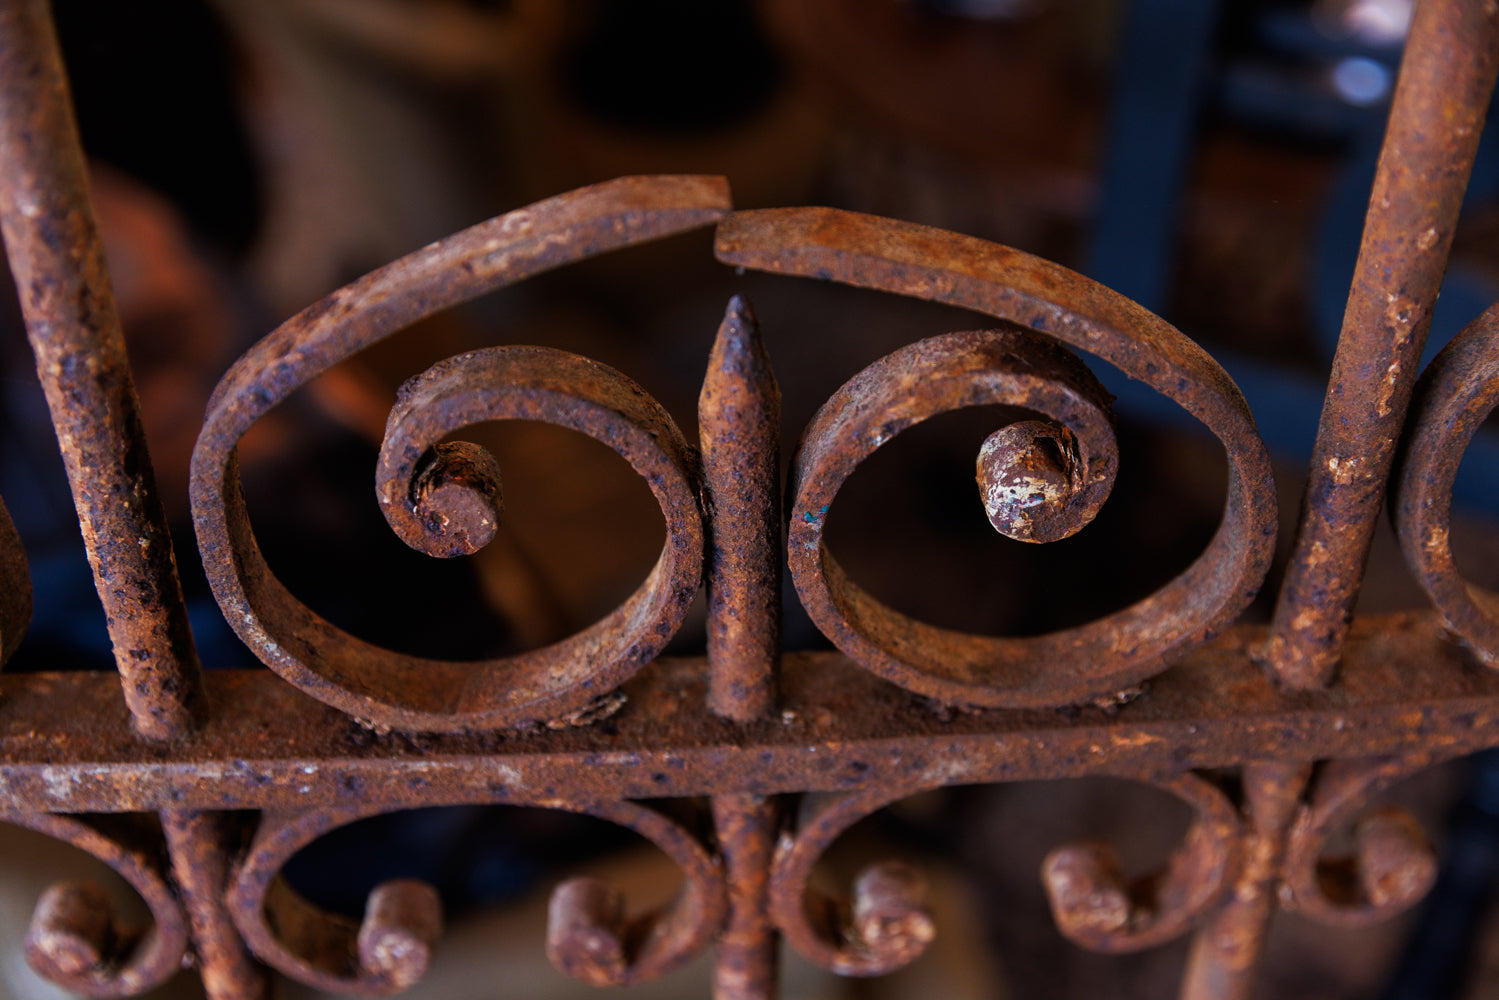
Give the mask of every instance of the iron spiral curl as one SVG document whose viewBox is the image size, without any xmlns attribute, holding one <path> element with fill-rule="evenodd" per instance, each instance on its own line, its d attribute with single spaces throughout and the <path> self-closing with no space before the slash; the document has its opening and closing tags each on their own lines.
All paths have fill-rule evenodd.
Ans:
<svg viewBox="0 0 1499 1000">
<path fill-rule="evenodd" d="M 843 795 L 805 812 L 794 835 L 784 833 L 775 851 L 771 871 L 769 903 L 770 918 L 792 946 L 809 961 L 836 974 L 850 976 L 878 976 L 893 972 L 919 957 L 934 938 L 937 930 L 926 902 L 927 883 L 920 871 L 902 861 L 886 860 L 864 867 L 854 879 L 849 899 L 832 898 L 809 888 L 814 866 L 838 837 L 860 820 L 901 799 L 933 787 L 924 785 L 895 789 L 879 787 Z"/>
<path fill-rule="evenodd" d="M 1173 794 L 1193 808 L 1193 820 L 1185 838 L 1162 869 L 1130 882 L 1121 873 L 1113 847 L 1103 843 L 1080 843 L 1057 848 L 1048 854 L 1042 865 L 1042 876 L 1057 927 L 1072 941 L 1091 950 L 1114 953 L 1138 951 L 1168 942 L 1191 929 L 1199 918 L 1211 910 L 1231 884 L 1237 871 L 1243 828 L 1238 812 L 1218 785 L 1192 772 L 1132 778 Z"/>
<path fill-rule="evenodd" d="M 823 528 L 840 483 L 884 439 L 882 406 L 896 411 L 895 427 L 968 402 L 952 381 L 915 378 L 904 364 L 925 361 L 925 351 L 964 343 L 940 338 L 900 351 L 872 367 L 879 375 L 866 386 L 859 376 L 831 399 L 804 435 L 791 486 L 789 560 L 793 581 L 812 620 L 846 655 L 886 680 L 947 703 L 992 707 L 1052 707 L 1111 695 L 1159 672 L 1230 624 L 1253 598 L 1269 566 L 1277 526 L 1276 501 L 1268 456 L 1242 396 L 1227 375 L 1202 349 L 1164 321 L 1109 289 L 1051 263 L 996 244 L 903 222 L 830 209 L 738 211 L 718 224 L 716 253 L 725 263 L 776 274 L 817 278 L 980 311 L 1010 325 L 998 337 L 1047 339 L 1092 353 L 1177 402 L 1218 436 L 1228 455 L 1228 490 L 1223 518 L 1211 542 L 1195 562 L 1164 587 L 1130 607 L 1080 627 L 1027 639 L 997 638 L 938 628 L 897 613 L 852 583 L 823 542 Z M 1108 463 L 1097 469 L 1099 434 L 1089 440 L 1085 467 L 1072 428 L 1045 425 L 1018 428 L 993 445 L 1003 460 L 987 484 L 1027 481 L 997 520 L 1008 522 L 1033 501 L 1048 514 L 1023 519 L 1021 534 L 1040 542 L 1077 528 L 1107 493 Z M 980 386 L 984 377 L 977 367 L 963 377 Z M 1021 475 L 1026 464 L 1039 465 L 1042 475 Z"/>
<path fill-rule="evenodd" d="M 1336 760 L 1322 765 L 1308 803 L 1302 806 L 1289 836 L 1281 893 L 1281 906 L 1331 925 L 1362 926 L 1385 920 L 1419 902 L 1433 886 L 1439 869 L 1435 854 L 1418 821 L 1405 810 L 1393 807 L 1366 808 L 1371 797 L 1424 769 L 1460 754 L 1460 750 L 1426 752 L 1412 756 Z M 1324 852 L 1329 838 L 1352 819 L 1354 854 L 1329 858 Z"/>
<path fill-rule="evenodd" d="M 25 959 L 38 974 L 62 987 L 91 998 L 131 997 L 161 985 L 180 970 L 188 945 L 188 920 L 163 872 L 159 834 L 133 816 L 72 817 L 52 814 L 0 811 L 0 821 L 24 827 L 72 845 L 107 864 L 137 892 L 150 912 L 152 922 L 146 927 L 122 926 L 105 891 L 96 882 L 64 881 L 51 885 L 38 901 L 24 944 Z"/>
<path fill-rule="evenodd" d="M 389 811 L 390 807 L 267 813 L 230 885 L 227 902 L 236 925 L 253 954 L 278 971 L 316 989 L 356 996 L 384 996 L 414 985 L 428 969 L 443 927 L 441 904 L 434 889 L 421 881 L 401 879 L 382 883 L 371 892 L 360 922 L 325 912 L 299 896 L 279 877 L 281 869 L 296 852 L 337 828 Z M 722 871 L 688 830 L 651 808 L 627 801 L 574 803 L 550 800 L 512 804 L 541 806 L 594 816 L 624 826 L 652 842 L 682 868 L 687 881 L 675 901 L 663 910 L 627 918 L 620 894 L 611 886 L 590 878 L 573 879 L 555 888 L 550 908 L 547 952 L 559 970 L 594 985 L 618 985 L 647 981 L 673 970 L 709 944 L 722 922 L 727 904 Z"/>
<path fill-rule="evenodd" d="M 632 639 L 599 655 L 599 626 L 526 657 L 460 664 L 397 654 L 342 631 L 301 603 L 272 573 L 259 548 L 247 514 L 236 458 L 237 442 L 262 415 L 316 376 L 365 347 L 429 315 L 498 288 L 587 257 L 708 225 L 729 211 L 725 181 L 710 177 L 638 177 L 615 180 L 543 201 L 457 233 L 371 273 L 296 315 L 242 356 L 216 387 L 193 457 L 191 493 L 200 552 L 211 587 L 228 623 L 264 663 L 310 695 L 374 727 L 442 732 L 494 728 L 567 715 L 605 694 L 655 655 L 674 631 L 701 577 L 701 529 L 698 507 L 683 484 L 693 463 L 681 437 L 633 384 L 600 366 L 551 360 L 551 368 L 578 376 L 604 395 L 556 405 L 552 413 L 564 424 L 592 407 L 592 433 L 638 457 L 649 451 L 642 437 L 661 432 L 647 477 L 668 515 L 668 545 L 649 582 L 605 623 L 618 623 L 638 612 L 651 617 L 631 623 Z M 473 398 L 484 393 L 448 363 L 416 381 L 393 416 L 380 474 L 382 507 L 401 538 L 423 551 L 445 557 L 475 550 L 491 535 L 498 512 L 499 473 L 491 458 L 472 445 L 424 443 L 420 456 L 406 454 L 411 438 L 444 418 L 419 414 L 415 403 L 425 390 Z M 517 359 L 521 354 L 481 354 L 468 359 Z M 560 663 L 568 666 L 561 677 L 548 676 Z M 556 403 L 556 391 L 539 392 Z"/>
</svg>

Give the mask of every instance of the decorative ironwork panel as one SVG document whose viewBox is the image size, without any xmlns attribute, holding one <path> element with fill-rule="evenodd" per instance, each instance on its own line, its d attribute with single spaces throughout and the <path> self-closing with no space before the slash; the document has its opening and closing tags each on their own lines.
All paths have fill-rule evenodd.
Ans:
<svg viewBox="0 0 1499 1000">
<path fill-rule="evenodd" d="M 913 223 L 817 207 L 737 211 L 721 177 L 633 176 L 558 195 L 451 235 L 357 279 L 289 319 L 236 360 L 214 390 L 191 463 L 191 499 L 199 557 L 225 621 L 269 670 L 199 669 L 87 192 L 85 171 L 48 10 L 37 0 L 0 2 L 0 224 L 114 646 L 119 673 L 16 674 L 0 699 L 0 818 L 76 845 L 119 871 L 148 905 L 150 926 L 125 928 L 95 885 L 61 882 L 38 900 L 25 954 L 42 976 L 89 996 L 129 996 L 163 982 L 189 955 L 213 998 L 267 996 L 266 968 L 314 987 L 353 996 L 394 994 L 420 980 L 439 947 L 444 915 L 431 885 L 394 879 L 372 890 L 361 922 L 325 912 L 290 888 L 281 869 L 299 849 L 355 821 L 417 806 L 515 804 L 594 816 L 645 837 L 683 871 L 682 891 L 660 911 L 637 914 L 611 884 L 579 877 L 554 889 L 546 950 L 558 969 L 595 986 L 645 982 L 716 945 L 716 996 L 773 997 L 780 938 L 815 964 L 843 975 L 879 976 L 914 960 L 938 934 L 920 868 L 898 857 L 866 865 L 838 897 L 814 884 L 821 857 L 854 823 L 891 804 L 943 786 L 1104 775 L 1151 786 L 1183 802 L 1192 819 L 1160 870 L 1128 875 L 1107 843 L 1058 844 L 1039 872 L 1059 931 L 1085 949 L 1125 953 L 1195 934 L 1181 995 L 1197 1000 L 1249 996 L 1272 912 L 1280 906 L 1331 924 L 1364 924 L 1415 904 L 1433 884 L 1437 859 L 1410 815 L 1367 805 L 1379 791 L 1428 767 L 1499 742 L 1499 604 L 1456 572 L 1449 537 L 1452 482 L 1467 443 L 1499 400 L 1492 310 L 1449 346 L 1416 385 L 1416 368 L 1499 61 L 1499 10 L 1482 0 L 1431 0 L 1417 5 L 1291 562 L 1271 626 L 1237 624 L 1267 576 L 1278 530 L 1272 465 L 1243 394 L 1208 352 L 1138 303 L 1058 265 L 998 244 Z M 659 557 L 635 590 L 593 626 L 529 653 L 464 663 L 391 651 L 330 623 L 277 578 L 260 550 L 240 479 L 237 447 L 258 420 L 320 374 L 379 340 L 452 306 L 599 255 L 706 228 L 721 264 L 774 277 L 830 282 L 984 314 L 985 328 L 935 335 L 887 353 L 845 382 L 814 414 L 781 482 L 781 392 L 750 301 L 733 297 L 705 364 L 696 443 L 629 374 L 549 347 L 494 346 L 453 356 L 409 378 L 390 411 L 374 472 L 376 500 L 393 533 L 435 559 L 471 555 L 492 541 L 504 515 L 502 468 L 486 449 L 449 437 L 486 420 L 538 421 L 584 433 L 618 454 L 648 486 L 666 525 Z M 1221 519 L 1201 555 L 1152 594 L 1094 621 L 1042 635 L 1008 639 L 939 627 L 892 609 L 852 580 L 824 541 L 844 483 L 879 449 L 914 425 L 960 408 L 1007 407 L 973 461 L 977 497 L 996 532 L 1040 545 L 1072 536 L 1106 504 L 1120 462 L 1109 396 L 1089 367 L 1103 361 L 1179 405 L 1222 443 L 1228 473 Z M 1432 610 L 1356 618 L 1351 611 L 1387 480 L 1403 549 L 1431 598 Z M 22 544 L 0 506 L 0 652 L 14 651 L 32 608 Z M 814 625 L 836 650 L 782 651 L 782 569 Z M 662 657 L 703 589 L 709 606 L 706 656 Z M 1352 825 L 1351 855 L 1329 857 L 1329 841 Z"/>
</svg>

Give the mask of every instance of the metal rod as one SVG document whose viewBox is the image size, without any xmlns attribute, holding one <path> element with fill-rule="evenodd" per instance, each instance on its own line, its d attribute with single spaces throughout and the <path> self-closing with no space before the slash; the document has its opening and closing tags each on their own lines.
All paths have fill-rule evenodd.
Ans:
<svg viewBox="0 0 1499 1000">
<path fill-rule="evenodd" d="M 47 5 L 41 0 L 5 0 L 0 5 L 0 223 L 38 371 L 65 462 L 86 547 L 135 727 L 147 739 L 170 739 L 201 723 L 206 705 L 169 534 L 155 484 L 123 338 L 88 192 L 86 167 L 72 112 L 68 87 Z"/>
<path fill-rule="evenodd" d="M 1368 210 L 1363 238 L 1313 454 L 1298 537 L 1262 656 L 1274 679 L 1292 689 L 1315 690 L 1332 682 L 1342 655 L 1396 445 L 1405 416 L 1499 64 L 1499 6 L 1478 0 L 1425 0 L 1415 9 Z M 1196 939 L 1181 995 L 1192 1000 L 1239 1000 L 1250 996 L 1263 953 L 1291 821 L 1306 791 L 1310 770 L 1283 764 L 1250 764 L 1243 775 L 1254 830 L 1239 879 L 1227 903 Z"/>
<path fill-rule="evenodd" d="M 269 984 L 260 966 L 251 958 L 234 926 L 225 903 L 231 849 L 222 814 L 185 811 L 167 811 L 160 814 L 175 876 L 189 920 L 200 973 L 209 1000 L 263 1000 L 269 996 Z"/>
<path fill-rule="evenodd" d="M 747 302 L 737 295 L 730 302 L 713 347 L 698 406 L 706 493 L 712 531 L 709 579 L 708 654 L 711 665 L 709 705 L 714 713 L 743 723 L 759 718 L 774 710 L 781 637 L 781 519 L 779 475 L 780 394 L 756 320 Z"/>
<path fill-rule="evenodd" d="M 713 995 L 716 1000 L 775 1000 L 778 995 L 779 937 L 768 916 L 770 868 L 779 826 L 778 799 L 750 795 L 726 795 L 713 798 L 714 819 L 726 867 L 729 894 L 729 915 L 717 945 Z"/>
<path fill-rule="evenodd" d="M 1225 905 L 1196 935 L 1181 993 L 1183 1000 L 1248 1000 L 1254 988 L 1270 918 L 1275 908 L 1287 836 L 1309 778 L 1311 765 L 1293 762 L 1253 762 L 1245 766 L 1244 788 L 1251 829 L 1243 849 L 1242 865 Z"/>
<path fill-rule="evenodd" d="M 1401 67 L 1309 475 L 1300 533 L 1280 592 L 1265 659 L 1277 680 L 1294 689 L 1313 689 L 1331 682 L 1341 653 L 1440 284 L 1499 65 L 1499 7 L 1480 0 L 1424 0 L 1416 8 Z"/>
<path fill-rule="evenodd" d="M 776 709 L 781 636 L 780 392 L 750 304 L 736 294 L 729 303 L 714 344 L 699 401 L 699 417 L 706 499 L 712 527 L 708 596 L 709 709 L 715 715 L 745 724 L 762 719 Z M 713 996 L 718 1000 L 774 1000 L 778 993 L 779 937 L 768 916 L 768 888 L 779 813 L 776 799 L 752 795 L 726 795 L 713 798 L 714 821 L 729 880 L 729 915 L 716 950 Z"/>
</svg>

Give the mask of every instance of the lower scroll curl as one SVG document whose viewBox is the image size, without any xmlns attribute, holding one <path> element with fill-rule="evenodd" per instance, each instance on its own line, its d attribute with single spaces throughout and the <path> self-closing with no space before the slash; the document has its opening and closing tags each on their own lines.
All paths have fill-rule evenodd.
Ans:
<svg viewBox="0 0 1499 1000">
<path fill-rule="evenodd" d="M 1360 926 L 1387 919 L 1417 903 L 1429 891 L 1437 876 L 1438 861 L 1419 823 L 1405 810 L 1386 806 L 1369 812 L 1353 824 L 1354 855 L 1342 857 L 1323 857 L 1327 840 L 1375 795 L 1406 778 L 1448 758 L 1427 754 L 1414 758 L 1380 758 L 1334 761 L 1322 766 L 1309 805 L 1304 806 L 1292 830 L 1287 848 L 1281 895 L 1282 906 L 1331 925 Z"/>
<path fill-rule="evenodd" d="M 266 814 L 248 854 L 233 879 L 228 895 L 230 912 L 252 953 L 276 970 L 316 989 L 355 996 L 381 996 L 406 990 L 426 973 L 444 922 L 437 894 L 429 885 L 412 879 L 384 882 L 371 892 L 361 922 L 325 912 L 303 899 L 280 878 L 280 869 L 299 850 L 338 827 L 382 813 L 383 809 Z M 535 804 L 590 815 L 627 827 L 655 844 L 684 870 L 687 884 L 667 909 L 627 919 L 618 891 L 594 879 L 574 879 L 556 888 L 549 913 L 548 956 L 561 971 L 594 985 L 620 985 L 650 980 L 676 968 L 708 944 L 724 920 L 728 900 L 721 870 L 689 831 L 659 813 L 631 802 L 569 804 L 550 801 Z"/>
<path fill-rule="evenodd" d="M 809 888 L 813 867 L 834 841 L 855 823 L 898 800 L 927 789 L 920 787 L 897 790 L 879 789 L 845 795 L 820 809 L 801 825 L 794 838 L 783 837 L 771 866 L 770 913 L 774 923 L 798 952 L 818 966 L 844 976 L 877 976 L 892 972 L 919 957 L 935 936 L 935 924 L 926 905 L 926 883 L 919 871 L 900 861 L 884 861 L 865 867 L 854 880 L 851 900 L 835 900 Z"/>
<path fill-rule="evenodd" d="M 160 985 L 180 970 L 188 942 L 187 918 L 158 867 L 159 832 L 131 826 L 136 817 L 102 817 L 95 821 L 50 814 L 2 812 L 0 821 L 21 826 L 71 844 L 102 861 L 125 879 L 140 896 L 151 913 L 152 924 L 145 928 L 121 926 L 106 892 L 97 883 L 68 881 L 51 885 L 38 902 L 24 946 L 27 961 L 36 972 L 53 983 L 90 998 L 130 997 Z"/>
<path fill-rule="evenodd" d="M 1109 845 L 1092 843 L 1065 846 L 1051 852 L 1042 864 L 1042 877 L 1058 928 L 1072 941 L 1091 950 L 1113 953 L 1131 952 L 1160 945 L 1184 933 L 1213 906 L 1231 882 L 1237 868 L 1239 846 L 1243 830 L 1237 811 L 1218 786 L 1194 773 L 1183 773 L 1141 780 L 1175 795 L 1193 808 L 1195 816 L 1183 842 L 1162 870 L 1128 884 L 1121 875 L 1113 849 Z"/>
</svg>

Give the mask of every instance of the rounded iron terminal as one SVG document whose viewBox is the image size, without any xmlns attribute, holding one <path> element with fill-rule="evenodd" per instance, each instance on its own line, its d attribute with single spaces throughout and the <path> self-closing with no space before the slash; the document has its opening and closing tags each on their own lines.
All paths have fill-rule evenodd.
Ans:
<svg viewBox="0 0 1499 1000">
<path fill-rule="evenodd" d="M 442 932 L 443 920 L 440 900 L 433 886 L 417 880 L 393 880 L 377 886 L 369 895 L 364 916 L 357 935 L 356 944 L 361 966 L 369 973 L 388 980 L 398 990 L 415 984 L 427 971 L 435 944 Z"/>
<path fill-rule="evenodd" d="M 503 506 L 500 469 L 497 461 L 487 450 L 473 443 L 460 441 L 436 443 L 418 465 L 411 487 L 410 499 L 416 520 L 425 530 L 420 536 L 402 539 L 427 554 L 442 558 L 471 555 L 492 541 L 499 527 Z"/>
<path fill-rule="evenodd" d="M 976 480 L 989 523 L 1002 535 L 1022 542 L 1047 543 L 1069 537 L 1086 525 L 1089 517 L 1071 517 L 1073 501 L 1084 490 L 1084 467 L 1073 432 L 1053 422 L 1030 420 L 1007 425 L 989 436 L 982 445 L 977 460 Z"/>
<path fill-rule="evenodd" d="M 53 970 L 68 978 L 78 977 L 102 968 L 115 950 L 116 937 L 113 925 L 113 906 L 103 887 L 93 882 L 63 881 L 50 886 L 38 900 L 25 940 L 25 949 L 28 959 L 34 967 Z"/>
<path fill-rule="evenodd" d="M 547 955 L 557 969 L 595 987 L 622 985 L 625 981 L 628 964 L 623 897 L 616 888 L 591 877 L 570 879 L 555 888 L 548 908 Z"/>
</svg>

